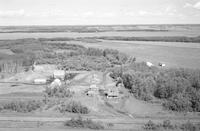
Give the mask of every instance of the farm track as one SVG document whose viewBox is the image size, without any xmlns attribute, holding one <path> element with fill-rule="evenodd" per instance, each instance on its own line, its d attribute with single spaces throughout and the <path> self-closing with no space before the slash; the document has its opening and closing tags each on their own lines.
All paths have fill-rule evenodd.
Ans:
<svg viewBox="0 0 200 131">
<path fill-rule="evenodd" d="M 77 128 L 72 129 L 68 127 L 64 127 L 63 124 L 66 121 L 71 119 L 71 117 L 67 117 L 63 118 L 59 117 L 27 117 L 29 116 L 23 117 L 1 117 L 0 115 L 0 130 L 6 129 L 10 131 L 11 130 L 13 130 L 26 129 L 27 131 L 35 129 L 43 130 L 46 129 L 46 130 L 53 129 L 57 131 L 65 129 L 72 130 L 83 130 L 81 129 L 75 129 Z M 134 128 L 142 127 L 148 120 L 152 120 L 157 123 L 159 123 L 167 119 L 165 118 L 138 118 L 128 119 L 123 117 L 115 118 L 112 117 L 108 118 L 97 118 L 91 119 L 95 121 L 100 121 L 106 123 L 111 123 L 115 125 L 116 127 L 111 128 L 113 129 L 104 129 L 109 131 L 114 130 L 122 130 L 117 127 L 119 126 L 124 127 L 125 131 L 127 129 L 128 131 L 129 127 L 136 127 Z M 178 123 L 187 122 L 188 120 L 188 119 L 179 118 L 177 119 L 174 118 L 169 120 L 173 122 L 174 123 Z M 197 118 L 193 118 L 189 120 L 193 123 L 199 122 L 199 119 Z"/>
<path fill-rule="evenodd" d="M 31 85 L 47 85 L 45 84 L 38 84 L 32 83 L 22 82 L 17 82 L 15 81 L 11 82 L 13 81 L 6 82 L 8 81 L 3 82 L 5 81 L 0 81 L 0 83 L 7 84 L 18 84 Z"/>
</svg>

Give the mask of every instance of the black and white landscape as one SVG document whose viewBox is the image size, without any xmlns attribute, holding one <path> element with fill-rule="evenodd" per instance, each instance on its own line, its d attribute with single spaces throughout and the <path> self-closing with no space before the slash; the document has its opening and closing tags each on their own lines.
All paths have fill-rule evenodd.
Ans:
<svg viewBox="0 0 200 131">
<path fill-rule="evenodd" d="M 57 1 L 51 0 L 0 0 L 0 131 L 64 131 L 68 130 L 73 131 L 81 130 L 136 131 L 200 131 L 200 0 L 194 0 L 100 0 L 61 0 Z"/>
</svg>

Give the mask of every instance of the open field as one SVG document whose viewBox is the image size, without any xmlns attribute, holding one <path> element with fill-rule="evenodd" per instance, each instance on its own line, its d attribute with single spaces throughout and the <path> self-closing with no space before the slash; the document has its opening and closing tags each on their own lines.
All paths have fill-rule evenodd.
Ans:
<svg viewBox="0 0 200 131">
<path fill-rule="evenodd" d="M 200 33 L 198 32 L 189 32 L 185 31 L 181 32 L 182 31 L 163 32 L 158 31 L 156 32 L 136 31 L 121 31 L 119 32 L 103 32 L 87 33 L 83 33 L 69 32 L 65 32 L 43 33 L 20 33 L 22 32 L 16 33 L 0 33 L 0 40 L 5 39 L 15 39 L 32 38 L 47 38 L 64 37 L 74 37 L 72 38 L 81 37 L 94 37 L 111 36 L 115 36 L 132 37 L 132 36 L 139 37 L 145 37 L 162 36 L 184 36 L 193 37 L 200 36 Z"/>
<path fill-rule="evenodd" d="M 69 32 L 65 32 L 45 33 L 0 33 L 0 40 L 5 39 L 15 39 L 32 38 L 47 38 L 64 37 L 74 37 L 72 38 L 81 37 L 94 37 L 111 36 L 117 36 L 130 37 L 134 36 L 135 37 L 144 37 L 165 36 L 184 36 L 193 37 L 200 36 L 200 33 L 198 32 L 183 32 L 179 31 L 165 32 L 158 32 L 160 31 L 155 32 L 135 31 L 128 32 L 126 31 L 122 32 L 124 31 L 120 32 L 103 32 L 87 33 L 83 33 Z"/>
<path fill-rule="evenodd" d="M 45 38 L 66 37 L 92 37 L 111 36 L 130 37 L 142 37 L 163 36 L 184 36 L 193 37 L 200 36 L 200 26 L 198 25 L 119 25 L 101 26 L 95 25 L 97 26 L 22 26 L 0 27 L 0 40 L 5 39 L 13 39 L 34 38 Z"/>
<path fill-rule="evenodd" d="M 166 63 L 167 68 L 168 67 L 176 67 L 193 68 L 200 69 L 200 44 L 198 43 L 193 43 L 173 42 L 157 42 L 137 41 L 124 41 L 104 40 L 100 40 L 101 42 L 90 43 L 86 42 L 76 41 L 70 41 L 70 42 L 70 43 L 83 45 L 89 47 L 103 48 L 101 49 L 109 48 L 116 49 L 129 55 L 137 57 L 137 61 L 149 61 L 155 65 L 156 65 L 160 62 Z M 59 42 L 64 43 L 66 42 L 64 41 L 56 41 Z M 66 41 L 67 44 L 69 41 Z"/>
</svg>

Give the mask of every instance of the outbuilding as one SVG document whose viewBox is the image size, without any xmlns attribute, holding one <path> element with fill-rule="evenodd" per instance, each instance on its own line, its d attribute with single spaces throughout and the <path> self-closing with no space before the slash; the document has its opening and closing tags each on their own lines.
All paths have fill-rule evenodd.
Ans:
<svg viewBox="0 0 200 131">
<path fill-rule="evenodd" d="M 62 81 L 61 83 L 60 79 L 55 79 L 50 85 L 51 88 L 56 88 L 61 86 L 62 85 Z"/>
<path fill-rule="evenodd" d="M 150 62 L 146 62 L 146 64 L 148 67 L 152 67 L 154 65 Z"/>
<path fill-rule="evenodd" d="M 90 90 L 86 92 L 86 95 L 89 96 L 96 96 L 100 94 L 96 91 Z"/>
<path fill-rule="evenodd" d="M 63 70 L 54 70 L 54 71 L 53 75 L 54 79 L 59 79 L 64 80 L 65 78 L 65 71 Z"/>
<path fill-rule="evenodd" d="M 157 64 L 161 67 L 165 67 L 166 65 L 163 63 L 162 63 Z"/>
<path fill-rule="evenodd" d="M 39 79 L 34 79 L 34 83 L 37 84 L 46 84 L 47 83 L 47 79 L 45 78 L 37 78 Z"/>
<path fill-rule="evenodd" d="M 117 90 L 107 90 L 109 91 L 105 91 L 105 96 L 107 96 L 107 98 L 115 98 L 119 97 L 119 91 Z"/>
</svg>

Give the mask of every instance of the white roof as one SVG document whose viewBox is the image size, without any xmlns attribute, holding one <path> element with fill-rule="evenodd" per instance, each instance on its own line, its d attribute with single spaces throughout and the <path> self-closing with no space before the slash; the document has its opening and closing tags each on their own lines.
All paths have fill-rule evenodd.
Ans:
<svg viewBox="0 0 200 131">
<path fill-rule="evenodd" d="M 54 70 L 54 75 L 59 75 L 57 76 L 65 75 L 65 71 L 63 70 Z"/>
</svg>

